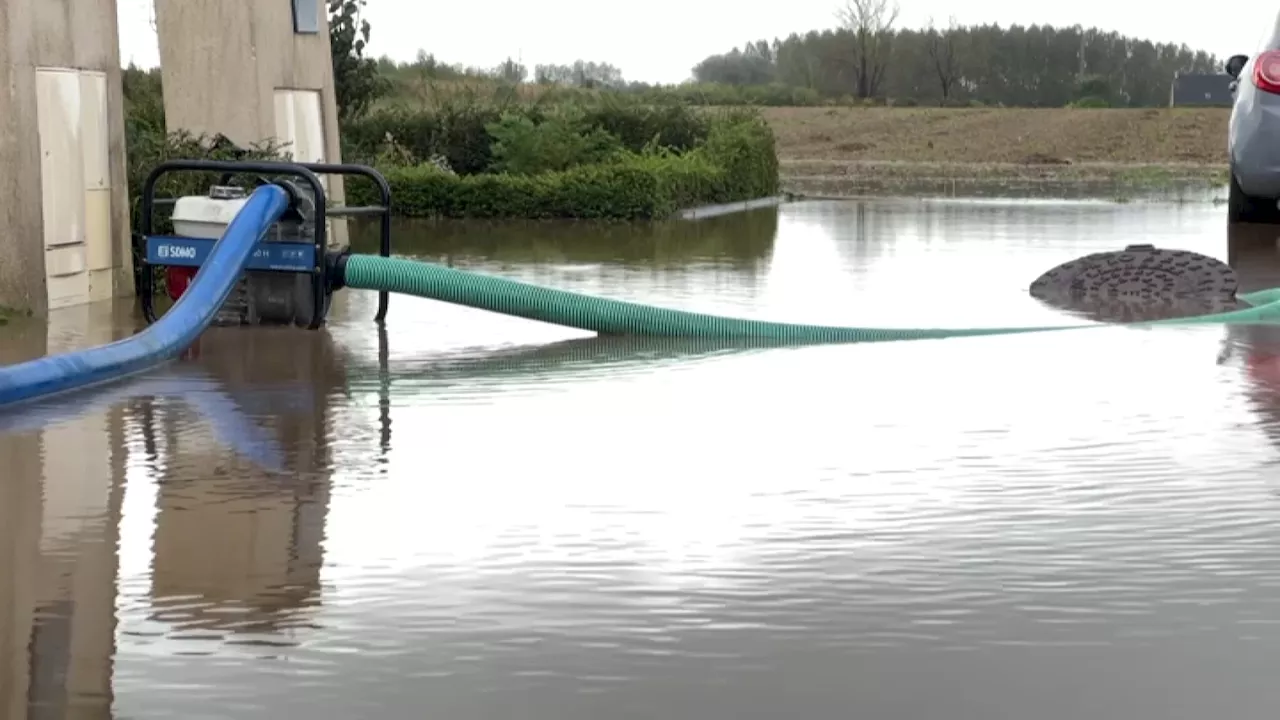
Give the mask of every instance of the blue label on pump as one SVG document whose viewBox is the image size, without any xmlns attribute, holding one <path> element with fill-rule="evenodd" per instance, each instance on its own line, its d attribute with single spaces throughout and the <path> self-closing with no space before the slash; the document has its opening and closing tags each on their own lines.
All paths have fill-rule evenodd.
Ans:
<svg viewBox="0 0 1280 720">
<path fill-rule="evenodd" d="M 189 267 L 199 267 L 206 261 L 216 241 L 209 239 L 169 236 L 152 236 L 147 238 L 146 257 L 147 263 L 155 265 Z M 315 269 L 316 247 L 308 243 L 276 243 L 258 243 L 246 266 L 247 270 L 293 272 L 311 272 Z"/>
</svg>

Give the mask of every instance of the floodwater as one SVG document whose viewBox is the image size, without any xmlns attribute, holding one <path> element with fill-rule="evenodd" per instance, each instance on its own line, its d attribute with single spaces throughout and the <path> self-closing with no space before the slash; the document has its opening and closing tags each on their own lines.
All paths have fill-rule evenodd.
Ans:
<svg viewBox="0 0 1280 720">
<path fill-rule="evenodd" d="M 1094 329 L 1013 337 L 727 352 L 690 345 L 582 339 L 578 332 L 393 296 L 386 334 L 372 324 L 376 295 L 345 292 L 326 331 L 213 329 L 183 361 L 130 382 L 0 419 L 0 718 L 403 718 L 561 720 L 624 718 L 911 720 L 1272 718 L 1280 698 L 1280 330 L 1273 328 Z M 1280 284 L 1280 229 L 1248 228 L 1228 239 L 1224 209 L 1210 205 L 875 200 L 802 204 L 675 227 L 420 224 L 397 229 L 398 252 L 560 287 L 684 308 L 807 322 L 912 326 L 984 326 L 1074 322 L 1026 296 L 1028 283 L 1061 260 L 1137 242 L 1198 250 L 1235 264 L 1249 290 Z M 1 330 L 3 362 L 105 340 L 138 326 L 129 306 L 62 311 L 50 325 Z"/>
</svg>

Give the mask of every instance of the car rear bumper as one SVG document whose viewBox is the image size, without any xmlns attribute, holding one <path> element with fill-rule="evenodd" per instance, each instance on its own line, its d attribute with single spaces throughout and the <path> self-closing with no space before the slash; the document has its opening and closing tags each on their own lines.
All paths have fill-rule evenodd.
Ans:
<svg viewBox="0 0 1280 720">
<path fill-rule="evenodd" d="M 1280 198 L 1280 96 L 1261 92 L 1242 81 L 1231 117 L 1229 129 L 1229 147 L 1231 167 L 1237 182 L 1246 195 L 1259 198 Z"/>
</svg>

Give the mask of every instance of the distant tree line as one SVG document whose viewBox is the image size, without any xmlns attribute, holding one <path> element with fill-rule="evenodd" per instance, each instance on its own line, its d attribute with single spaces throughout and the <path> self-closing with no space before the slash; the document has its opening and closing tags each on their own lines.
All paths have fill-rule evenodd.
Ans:
<svg viewBox="0 0 1280 720">
<path fill-rule="evenodd" d="M 782 85 L 824 98 L 891 99 L 931 104 L 972 104 L 1056 107 L 1084 101 L 1092 104 L 1135 107 L 1166 105 L 1176 72 L 1221 73 L 1220 61 L 1211 54 L 1175 44 L 1153 42 L 1095 28 L 1040 26 L 959 25 L 953 21 L 940 29 L 932 23 L 924 29 L 896 28 L 898 6 L 889 0 L 848 0 L 838 12 L 839 27 L 768 41 L 763 39 L 705 59 L 692 70 L 698 83 L 738 86 Z"/>
<path fill-rule="evenodd" d="M 493 68 L 476 67 L 445 63 L 421 49 L 413 62 L 401 63 L 384 56 L 377 61 L 380 72 L 390 78 L 442 81 L 474 79 L 492 79 L 514 84 L 531 82 L 542 85 L 555 85 L 589 89 L 622 90 L 638 87 L 637 83 L 628 83 L 619 68 L 610 64 L 579 60 L 569 64 L 536 64 L 531 71 L 528 66 L 510 57 Z"/>
<path fill-rule="evenodd" d="M 693 82 L 665 86 L 627 81 L 619 68 L 608 63 L 579 60 L 569 64 L 528 65 L 511 57 L 490 68 L 445 63 L 424 50 L 410 63 L 365 56 L 371 26 L 362 16 L 368 0 L 327 0 L 338 103 L 343 125 L 381 106 L 421 107 L 440 103 L 454 81 L 478 83 L 491 89 L 465 96 L 469 101 L 513 101 L 575 97 L 582 93 L 621 93 L 641 102 L 701 105 L 786 105 L 863 104 L 1054 107 L 1069 105 L 1144 107 L 1167 105 L 1175 73 L 1220 73 L 1220 60 L 1208 53 L 1169 43 L 1155 43 L 1096 28 L 1040 26 L 959 25 L 952 19 L 945 27 L 899 28 L 897 0 L 845 0 L 835 14 L 839 27 L 771 40 L 759 40 L 704 59 L 692 69 Z M 161 119 L 158 73 L 126 78 L 138 92 L 133 107 Z"/>
<path fill-rule="evenodd" d="M 385 94 L 395 95 L 398 87 L 466 80 L 494 81 L 513 86 L 531 83 L 545 87 L 623 92 L 657 100 L 667 98 L 686 103 L 788 105 L 857 104 L 1054 107 L 1073 105 L 1144 107 L 1167 105 L 1175 73 L 1221 73 L 1220 61 L 1211 54 L 1181 45 L 1153 42 L 1095 28 L 1039 26 L 957 25 L 911 29 L 893 27 L 896 15 L 886 0 L 851 0 L 841 14 L 841 27 L 771 40 L 760 40 L 705 59 L 693 67 L 693 82 L 669 87 L 626 81 L 621 70 L 610 64 L 579 60 L 571 64 L 527 66 L 511 58 L 490 69 L 447 64 L 422 51 L 414 62 L 399 63 L 385 57 L 377 61 L 378 73 L 389 81 Z"/>
</svg>

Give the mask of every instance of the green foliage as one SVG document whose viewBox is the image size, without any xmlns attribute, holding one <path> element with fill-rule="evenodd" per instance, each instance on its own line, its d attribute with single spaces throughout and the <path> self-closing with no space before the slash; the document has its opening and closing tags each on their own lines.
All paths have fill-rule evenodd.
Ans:
<svg viewBox="0 0 1280 720">
<path fill-rule="evenodd" d="M 738 112 L 709 119 L 707 137 L 695 147 L 680 152 L 650 144 L 638 151 L 617 148 L 605 161 L 533 173 L 455 174 L 430 164 L 382 168 L 392 186 L 394 209 L 397 215 L 417 217 L 639 219 L 664 217 L 683 207 L 748 199 L 776 193 L 778 178 L 772 131 L 756 114 Z M 353 179 L 347 186 L 348 203 L 360 204 L 376 202 L 371 185 Z M 532 120 L 522 117 L 510 122 L 531 133 Z"/>
<path fill-rule="evenodd" d="M 1110 83 L 1106 77 L 1095 75 L 1090 75 L 1079 79 L 1076 84 L 1074 101 L 1071 103 L 1071 107 L 1086 108 L 1106 108 L 1112 106 L 1112 99 L 1114 95 Z"/>
<path fill-rule="evenodd" d="M 586 124 L 581 112 L 567 111 L 536 121 L 524 114 L 505 113 L 498 122 L 486 124 L 486 130 L 493 139 L 491 150 L 493 159 L 490 170 L 520 175 L 530 175 L 550 171 L 562 171 L 578 165 L 598 164 L 618 155 L 624 149 L 619 138 L 600 127 Z"/>
<path fill-rule="evenodd" d="M 1103 97 L 1091 96 L 1085 96 L 1071 103 L 1068 107 L 1087 109 L 1107 108 L 1111 107 L 1111 103 Z"/>
<path fill-rule="evenodd" d="M 1221 64 L 1212 54 L 1172 43 L 1158 43 L 1097 28 L 1008 25 L 993 24 L 920 29 L 888 28 L 887 59 L 875 98 L 913 98 L 921 104 L 938 105 L 946 99 L 976 100 L 988 105 L 1060 107 L 1085 96 L 1104 97 L 1116 106 L 1164 106 L 1168 101 L 1170 84 L 1176 73 L 1221 73 Z M 747 43 L 741 48 L 706 58 L 693 69 L 699 83 L 715 83 L 741 87 L 758 87 L 774 83 L 796 88 L 810 88 L 830 102 L 856 91 L 857 79 L 852 69 L 859 66 L 857 28 L 840 28 Z M 1077 79 L 1083 75 L 1106 89 L 1079 92 Z"/>
<path fill-rule="evenodd" d="M 773 132 L 764 120 L 754 113 L 738 111 L 728 113 L 718 122 L 713 123 L 706 144 L 702 149 L 710 163 L 723 170 L 725 186 L 720 202 L 770 196 L 777 193 L 779 172 Z"/>
<path fill-rule="evenodd" d="M 559 65 L 551 64 L 535 66 L 535 80 L 542 84 L 554 84 L 569 85 L 585 88 L 621 88 L 626 84 L 620 69 L 608 63 L 601 63 L 578 60 L 570 65 Z"/>
<path fill-rule="evenodd" d="M 165 129 L 165 114 L 163 100 L 161 72 L 158 68 L 145 70 L 132 64 L 122 70 L 122 79 L 126 128 L 126 132 L 131 135 L 142 133 L 163 133 Z"/>
<path fill-rule="evenodd" d="M 611 95 L 603 95 L 586 107 L 584 122 L 598 126 L 620 139 L 624 146 L 634 152 L 642 152 L 649 147 L 664 147 L 676 152 L 683 152 L 698 146 L 707 138 L 710 126 L 707 116 L 676 104 L 652 104 Z"/>
<path fill-rule="evenodd" d="M 539 218 L 643 218 L 663 216 L 673 211 L 677 195 L 660 193 L 663 183 L 650 160 L 638 158 L 616 163 L 584 166 L 535 175 L 491 174 L 461 176 L 448 174 L 432 166 L 384 169 L 392 186 L 395 214 L 408 217 Z M 348 190 L 351 202 L 363 202 L 370 189 L 366 184 L 353 182 Z"/>
<path fill-rule="evenodd" d="M 706 115 L 679 105 L 650 105 L 615 97 L 578 97 L 560 102 L 519 103 L 512 100 L 485 103 L 467 97 L 453 98 L 431 111 L 399 109 L 377 111 L 343 128 L 344 158 L 352 161 L 373 162 L 384 152 L 389 140 L 418 160 L 442 156 L 457 173 L 467 175 L 491 171 L 495 165 L 493 127 L 505 135 L 499 140 L 527 141 L 524 147 L 565 130 L 564 124 L 537 130 L 549 119 L 558 118 L 584 132 L 602 131 L 618 139 L 623 148 L 638 153 L 651 146 L 660 146 L 682 153 L 704 142 L 710 127 Z M 603 136 L 596 134 L 594 142 L 602 141 Z M 523 128 L 521 139 L 513 139 Z"/>
<path fill-rule="evenodd" d="M 363 56 L 371 31 L 370 24 L 360 16 L 368 0 L 328 0 L 330 42 L 334 75 L 336 98 L 340 123 L 345 123 L 364 115 L 378 98 L 389 90 L 391 84 L 380 74 L 377 61 Z"/>
<path fill-rule="evenodd" d="M 484 173 L 492 164 L 491 140 L 486 127 L 502 118 L 501 108 L 459 104 L 445 107 L 431 113 L 402 110 L 379 111 L 347 125 L 343 132 L 343 158 L 355 162 L 373 162 L 390 142 L 400 147 L 414 160 L 423 160 L 437 155 L 444 158 L 452 169 L 463 174 Z"/>
<path fill-rule="evenodd" d="M 386 169 L 391 186 L 397 215 L 413 217 L 437 216 L 487 218 L 512 217 L 539 218 L 565 217 L 604 218 L 619 216 L 648 217 L 663 212 L 652 174 L 625 162 L 611 165 L 588 166 L 530 176 L 495 174 L 461 176 L 451 175 L 430 166 Z M 349 193 L 358 198 L 360 192 L 354 187 Z"/>
</svg>

